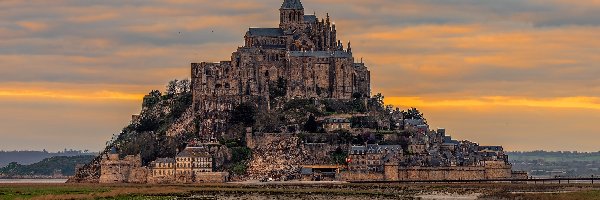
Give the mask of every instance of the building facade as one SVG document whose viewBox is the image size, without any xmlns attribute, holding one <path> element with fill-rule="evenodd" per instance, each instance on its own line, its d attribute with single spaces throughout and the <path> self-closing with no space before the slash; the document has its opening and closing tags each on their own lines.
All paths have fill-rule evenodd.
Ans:
<svg viewBox="0 0 600 200">
<path fill-rule="evenodd" d="M 214 160 L 207 146 L 191 146 L 185 148 L 183 151 L 179 152 L 175 158 L 160 158 L 151 163 L 151 177 L 149 177 L 149 182 L 154 183 L 191 183 L 214 182 L 224 182 L 228 180 L 228 173 L 224 172 L 214 172 Z"/>
</svg>

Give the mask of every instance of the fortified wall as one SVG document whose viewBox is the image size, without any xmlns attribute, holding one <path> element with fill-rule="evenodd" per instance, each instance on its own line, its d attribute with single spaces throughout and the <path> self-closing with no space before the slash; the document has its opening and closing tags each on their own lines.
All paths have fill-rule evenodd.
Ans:
<svg viewBox="0 0 600 200">
<path fill-rule="evenodd" d="M 512 177 L 510 166 L 486 167 L 480 166 L 482 167 L 399 167 L 396 165 L 393 166 L 387 165 L 384 173 L 373 173 L 351 172 L 342 172 L 340 175 L 340 180 L 349 181 L 397 181 L 402 180 L 423 181 L 432 180 L 430 181 L 449 180 L 478 180 L 501 179 L 507 179 Z"/>
<path fill-rule="evenodd" d="M 123 159 L 119 159 L 119 154 L 108 154 L 104 156 L 101 162 L 100 174 L 99 183 L 147 183 L 148 169 L 142 166 L 141 162 L 141 158 L 139 155 L 135 156 L 127 156 Z"/>
</svg>

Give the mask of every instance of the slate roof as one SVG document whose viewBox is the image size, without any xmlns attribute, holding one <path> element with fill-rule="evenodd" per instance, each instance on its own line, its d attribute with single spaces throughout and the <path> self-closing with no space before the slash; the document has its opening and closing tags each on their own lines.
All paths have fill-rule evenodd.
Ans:
<svg viewBox="0 0 600 200">
<path fill-rule="evenodd" d="M 174 158 L 158 158 L 153 162 L 158 163 L 174 163 L 176 162 Z"/>
<path fill-rule="evenodd" d="M 329 123 L 350 123 L 350 120 L 345 118 L 327 118 L 329 119 L 325 119 L 324 122 Z"/>
<path fill-rule="evenodd" d="M 310 57 L 329 58 L 350 58 L 353 56 L 352 55 L 344 51 L 295 51 L 289 51 L 289 56 L 294 57 Z"/>
<path fill-rule="evenodd" d="M 210 157 L 212 156 L 208 153 L 206 148 L 198 147 L 188 147 L 186 148 L 178 154 L 177 153 L 177 157 Z"/>
<path fill-rule="evenodd" d="M 251 36 L 267 36 L 274 37 L 283 36 L 284 34 L 283 30 L 280 28 L 250 28 L 248 32 L 248 35 Z"/>
<path fill-rule="evenodd" d="M 304 9 L 302 4 L 300 0 L 284 0 L 283 4 L 282 5 L 281 9 Z"/>
<path fill-rule="evenodd" d="M 317 22 L 317 17 L 314 15 L 304 15 L 304 21 L 306 22 L 313 23 Z"/>
</svg>

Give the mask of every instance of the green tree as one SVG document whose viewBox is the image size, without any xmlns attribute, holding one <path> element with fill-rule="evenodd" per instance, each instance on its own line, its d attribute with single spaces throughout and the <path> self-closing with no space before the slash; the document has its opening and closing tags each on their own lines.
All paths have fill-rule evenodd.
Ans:
<svg viewBox="0 0 600 200">
<path fill-rule="evenodd" d="M 284 78 L 280 77 L 279 77 L 275 84 L 273 84 L 269 85 L 269 93 L 271 98 L 284 97 L 287 95 L 287 82 Z"/>
<path fill-rule="evenodd" d="M 314 115 L 310 115 L 307 121 L 304 125 L 304 131 L 312 133 L 316 133 L 317 132 L 319 127 L 318 128 L 318 123 L 317 123 Z"/>
<path fill-rule="evenodd" d="M 385 97 L 380 93 L 379 93 L 374 96 L 373 97 L 373 98 L 377 104 L 381 107 L 385 106 L 384 105 L 384 99 Z"/>
<path fill-rule="evenodd" d="M 409 109 L 403 113 L 405 119 L 424 119 L 424 117 L 422 113 L 417 109 L 413 107 L 414 108 Z"/>
<path fill-rule="evenodd" d="M 177 79 L 173 80 L 169 81 L 169 82 L 166 87 L 166 94 L 169 96 L 171 96 L 177 93 L 178 84 L 178 80 Z"/>
<path fill-rule="evenodd" d="M 234 124 L 241 124 L 245 126 L 246 127 L 253 127 L 256 121 L 257 107 L 250 103 L 242 103 L 234 108 L 231 114 L 231 122 Z"/>
<path fill-rule="evenodd" d="M 334 162 L 334 163 L 339 164 L 341 165 L 346 164 L 347 152 L 343 151 L 339 146 L 334 152 L 332 152 L 331 156 Z"/>
</svg>

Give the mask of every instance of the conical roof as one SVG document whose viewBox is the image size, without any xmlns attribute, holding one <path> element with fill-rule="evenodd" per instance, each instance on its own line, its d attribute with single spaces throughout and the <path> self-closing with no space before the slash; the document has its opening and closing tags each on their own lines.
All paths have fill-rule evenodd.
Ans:
<svg viewBox="0 0 600 200">
<path fill-rule="evenodd" d="M 281 9 L 304 9 L 302 4 L 300 0 L 284 0 L 283 4 L 282 5 Z"/>
</svg>

